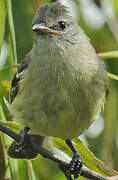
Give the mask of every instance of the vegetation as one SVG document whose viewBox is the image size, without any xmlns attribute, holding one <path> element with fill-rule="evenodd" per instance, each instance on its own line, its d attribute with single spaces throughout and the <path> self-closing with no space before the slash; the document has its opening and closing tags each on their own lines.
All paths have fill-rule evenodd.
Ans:
<svg viewBox="0 0 118 180">
<path fill-rule="evenodd" d="M 90 130 L 82 136 L 91 151 L 100 159 L 105 163 L 105 165 L 95 157 L 79 139 L 75 139 L 74 141 L 78 150 L 82 156 L 86 166 L 104 175 L 109 176 L 117 174 L 116 172 L 111 169 L 107 169 L 106 164 L 108 167 L 118 170 L 118 99 L 118 30 L 118 0 L 113 0 L 109 1 L 105 0 L 89 0 L 87 1 L 77 0 L 68 1 L 71 7 L 73 7 L 73 11 L 80 25 L 85 31 L 89 37 L 99 56 L 104 59 L 107 67 L 109 79 L 110 97 L 106 103 L 104 108 L 104 112 L 102 115 L 105 119 L 100 118 L 99 123 L 96 127 L 94 124 L 95 131 Z M 23 0 L 19 1 L 13 0 L 0 0 L 0 53 L 1 51 L 0 60 L 0 122 L 15 131 L 18 132 L 21 126 L 12 121 L 12 117 L 9 113 L 4 101 L 4 96 L 8 101 L 8 96 L 10 87 L 10 83 L 16 71 L 18 66 L 25 55 L 32 47 L 33 43 L 32 24 L 32 19 L 37 8 L 43 3 L 52 2 L 51 0 Z M 53 162 L 44 158 L 39 155 L 37 159 L 33 160 L 18 160 L 9 158 L 7 154 L 7 149 L 12 140 L 7 136 L 1 133 L 0 134 L 0 180 L 45 180 L 49 179 L 62 180 L 66 178 Z M 54 142 L 54 146 L 72 157 L 71 153 L 63 141 L 59 139 L 55 138 Z M 93 13 L 88 12 L 88 8 Z M 86 178 L 80 177 L 81 180 Z M 93 132 L 97 132 L 97 134 L 93 134 Z M 99 128 L 97 128 L 99 124 Z"/>
</svg>

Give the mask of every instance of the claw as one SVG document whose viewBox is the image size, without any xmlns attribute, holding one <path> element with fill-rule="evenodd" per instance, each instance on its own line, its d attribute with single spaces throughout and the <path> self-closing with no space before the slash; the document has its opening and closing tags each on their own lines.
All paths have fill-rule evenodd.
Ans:
<svg viewBox="0 0 118 180">
<path fill-rule="evenodd" d="M 74 146 L 70 140 L 66 140 L 66 143 L 70 148 L 74 154 L 74 156 L 71 161 L 70 163 L 69 170 L 71 175 L 74 175 L 74 179 L 78 178 L 82 171 L 82 168 L 83 164 L 82 159 L 76 148 Z"/>
<path fill-rule="evenodd" d="M 72 159 L 70 163 L 70 173 L 73 174 L 75 179 L 78 178 L 82 171 L 82 168 L 83 164 L 81 156 L 77 153 L 76 153 Z"/>
<path fill-rule="evenodd" d="M 28 144 L 30 136 L 26 133 L 30 130 L 28 129 L 30 128 L 26 127 L 21 131 L 20 135 L 21 133 L 21 137 L 22 137 L 20 142 L 16 142 L 17 146 L 16 150 L 14 151 L 19 152 L 17 151 L 21 152 L 25 149 Z"/>
</svg>

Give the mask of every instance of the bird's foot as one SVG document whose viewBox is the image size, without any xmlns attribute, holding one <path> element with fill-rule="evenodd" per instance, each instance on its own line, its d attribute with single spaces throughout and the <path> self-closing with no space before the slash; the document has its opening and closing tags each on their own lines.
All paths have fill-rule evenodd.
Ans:
<svg viewBox="0 0 118 180">
<path fill-rule="evenodd" d="M 70 148 L 74 154 L 74 155 L 70 163 L 69 170 L 69 171 L 72 176 L 73 174 L 75 179 L 78 178 L 82 171 L 83 164 L 82 159 L 80 155 L 75 147 L 70 140 L 66 140 L 66 143 Z"/>
<path fill-rule="evenodd" d="M 16 142 L 17 146 L 16 151 L 21 152 L 25 151 L 23 150 L 26 149 L 29 143 L 30 138 L 30 134 L 29 136 L 28 133 L 26 132 L 28 132 L 30 128 L 26 127 L 20 132 L 21 138 L 20 142 Z"/>
<path fill-rule="evenodd" d="M 82 171 L 82 168 L 83 164 L 82 159 L 80 155 L 81 154 L 76 153 L 73 157 L 70 163 L 70 172 L 73 176 L 74 174 L 74 179 L 78 178 Z"/>
<path fill-rule="evenodd" d="M 37 152 L 33 152 L 35 151 L 30 147 L 30 143 L 31 137 L 34 138 L 35 141 L 35 135 L 30 135 L 27 133 L 29 130 L 30 129 L 26 127 L 19 133 L 21 136 L 21 140 L 19 141 L 13 141 L 11 145 L 9 146 L 8 151 L 8 155 L 13 158 L 22 159 L 31 159 L 35 158 L 38 154 Z"/>
<path fill-rule="evenodd" d="M 68 164 L 64 165 L 66 164 L 59 164 L 59 167 L 63 172 L 67 178 L 68 180 L 72 180 L 72 177 L 71 176 L 73 175 L 75 180 L 76 179 L 80 176 L 78 175 L 81 175 L 83 164 L 81 156 L 77 153 L 73 156 L 73 157 L 70 163 L 71 164 L 66 165 Z"/>
</svg>

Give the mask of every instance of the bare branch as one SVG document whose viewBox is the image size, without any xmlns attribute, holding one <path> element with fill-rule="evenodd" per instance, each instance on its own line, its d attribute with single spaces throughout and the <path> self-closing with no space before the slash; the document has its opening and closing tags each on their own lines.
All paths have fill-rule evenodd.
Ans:
<svg viewBox="0 0 118 180">
<path fill-rule="evenodd" d="M 0 70 L 1 71 L 7 70 L 11 68 L 14 68 L 22 66 L 19 64 L 12 64 L 7 66 L 6 66 L 1 69 Z"/>
</svg>

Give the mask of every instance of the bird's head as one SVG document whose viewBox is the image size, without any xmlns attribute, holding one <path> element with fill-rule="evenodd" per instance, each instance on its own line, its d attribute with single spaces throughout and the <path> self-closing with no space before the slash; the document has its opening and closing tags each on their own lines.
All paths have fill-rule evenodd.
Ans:
<svg viewBox="0 0 118 180">
<path fill-rule="evenodd" d="M 32 29 L 34 32 L 37 40 L 42 36 L 48 38 L 52 38 L 55 40 L 64 44 L 66 43 L 74 44 L 78 38 L 77 36 L 78 36 L 79 27 L 75 21 L 69 14 L 68 8 L 60 3 L 59 2 L 55 2 L 53 3 L 41 5 L 39 9 L 37 11 L 32 24 Z"/>
</svg>

